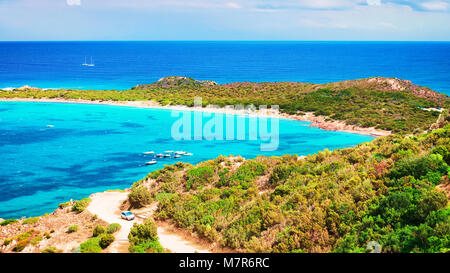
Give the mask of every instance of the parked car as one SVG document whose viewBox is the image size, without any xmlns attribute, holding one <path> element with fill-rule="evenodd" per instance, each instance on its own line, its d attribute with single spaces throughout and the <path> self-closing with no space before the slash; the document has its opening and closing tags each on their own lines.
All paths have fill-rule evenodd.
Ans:
<svg viewBox="0 0 450 273">
<path fill-rule="evenodd" d="M 128 211 L 124 211 L 121 213 L 121 217 L 126 220 L 130 221 L 135 219 L 135 215 L 132 212 Z"/>
</svg>

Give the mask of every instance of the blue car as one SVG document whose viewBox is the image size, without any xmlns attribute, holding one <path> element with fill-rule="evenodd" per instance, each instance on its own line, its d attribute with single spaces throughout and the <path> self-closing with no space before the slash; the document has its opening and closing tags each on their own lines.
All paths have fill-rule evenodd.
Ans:
<svg viewBox="0 0 450 273">
<path fill-rule="evenodd" d="M 133 213 L 129 211 L 124 211 L 121 213 L 121 217 L 126 220 L 131 221 L 135 219 L 135 217 Z"/>
</svg>

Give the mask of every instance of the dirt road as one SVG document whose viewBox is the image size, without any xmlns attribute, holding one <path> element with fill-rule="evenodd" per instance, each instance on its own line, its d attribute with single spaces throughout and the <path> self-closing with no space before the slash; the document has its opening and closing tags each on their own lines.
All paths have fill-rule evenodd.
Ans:
<svg viewBox="0 0 450 273">
<path fill-rule="evenodd" d="M 141 223 L 143 220 L 140 216 L 148 217 L 153 213 L 155 206 L 139 210 L 135 212 L 136 218 L 134 221 L 127 221 L 122 219 L 120 215 L 121 211 L 119 209 L 120 205 L 127 199 L 128 193 L 124 192 L 105 192 L 103 193 L 97 193 L 90 196 L 92 200 L 87 209 L 91 213 L 98 216 L 101 219 L 109 223 L 119 223 L 122 227 L 120 231 L 115 234 L 116 239 L 108 249 L 111 252 L 127 252 L 128 246 L 129 246 L 128 235 L 132 227 L 135 222 Z M 158 227 L 157 231 L 160 243 L 164 248 L 169 250 L 174 253 L 206 253 L 209 251 L 182 237 L 182 235 L 171 232 L 163 227 Z"/>
</svg>

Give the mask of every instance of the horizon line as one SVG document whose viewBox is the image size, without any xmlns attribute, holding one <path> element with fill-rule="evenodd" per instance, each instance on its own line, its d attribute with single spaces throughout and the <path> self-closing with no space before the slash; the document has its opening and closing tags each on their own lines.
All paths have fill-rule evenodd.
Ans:
<svg viewBox="0 0 450 273">
<path fill-rule="evenodd" d="M 388 42 L 411 43 L 418 42 L 441 43 L 446 43 L 450 42 L 450 40 L 0 40 L 0 43 L 19 42 Z"/>
</svg>

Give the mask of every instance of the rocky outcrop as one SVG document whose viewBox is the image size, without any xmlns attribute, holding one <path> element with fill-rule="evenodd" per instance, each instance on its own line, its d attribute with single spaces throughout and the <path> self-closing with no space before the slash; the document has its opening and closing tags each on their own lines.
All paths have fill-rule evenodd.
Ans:
<svg viewBox="0 0 450 273">
<path fill-rule="evenodd" d="M 151 84 L 145 85 L 139 85 L 131 89 L 135 89 L 139 90 L 152 88 L 157 87 L 169 88 L 186 87 L 197 87 L 214 86 L 218 85 L 216 82 L 212 81 L 199 81 L 189 77 L 171 76 L 167 77 L 162 78 L 156 82 Z"/>
<path fill-rule="evenodd" d="M 411 81 L 394 78 L 387 78 L 377 77 L 375 78 L 371 78 L 366 81 L 369 83 L 375 83 L 379 86 L 383 87 L 386 89 L 393 91 L 402 91 L 406 90 L 410 92 L 419 97 L 426 98 L 426 99 L 439 100 L 446 96 L 445 95 L 431 90 L 431 89 L 413 84 Z"/>
<path fill-rule="evenodd" d="M 371 78 L 356 80 L 350 80 L 336 83 L 328 84 L 324 84 L 329 86 L 344 87 L 350 87 L 350 86 L 363 88 L 365 89 L 380 90 L 384 91 L 397 92 L 406 91 L 411 93 L 416 96 L 437 102 L 440 102 L 444 100 L 448 100 L 448 96 L 444 94 L 434 91 L 429 88 L 420 86 L 412 83 L 411 81 L 396 78 L 376 77 Z"/>
<path fill-rule="evenodd" d="M 14 89 L 18 91 L 22 91 L 29 90 L 38 91 L 42 90 L 41 88 L 33 87 L 27 85 Z"/>
</svg>

